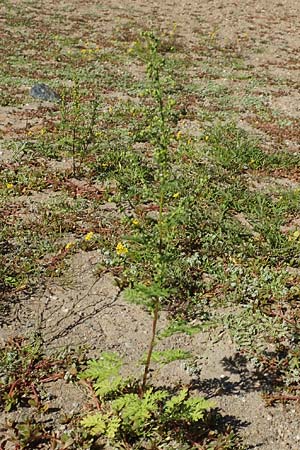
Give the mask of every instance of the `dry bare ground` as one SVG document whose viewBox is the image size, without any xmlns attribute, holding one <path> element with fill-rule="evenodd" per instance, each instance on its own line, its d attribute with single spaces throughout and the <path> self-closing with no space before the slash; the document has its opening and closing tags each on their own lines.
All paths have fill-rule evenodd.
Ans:
<svg viewBox="0 0 300 450">
<path fill-rule="evenodd" d="M 205 38 L 208 46 L 217 42 L 221 49 L 234 48 L 242 57 L 246 68 L 256 77 L 265 81 L 264 88 L 256 94 L 290 121 L 284 129 L 260 120 L 239 106 L 245 96 L 245 81 L 222 78 L 222 69 L 216 77 L 220 85 L 234 87 L 236 98 L 235 108 L 240 126 L 262 137 L 267 153 L 283 148 L 293 153 L 300 151 L 299 117 L 300 113 L 300 2 L 296 0 L 254 0 L 236 1 L 228 0 L 160 1 L 129 0 L 115 1 L 51 1 L 33 3 L 18 1 L 10 3 L 27 11 L 29 24 L 18 30 L 25 42 L 30 36 L 30 25 L 39 27 L 42 32 L 60 33 L 83 42 L 105 42 L 135 33 L 138 29 L 152 28 L 171 29 L 173 22 L 177 24 L 176 32 L 184 50 L 191 58 L 190 73 L 191 81 L 202 77 L 197 51 Z M 118 351 L 132 368 L 145 350 L 149 338 L 150 320 L 146 312 L 125 302 L 111 275 L 107 273 L 99 278 L 94 271 L 102 256 L 99 250 L 74 254 L 69 269 L 63 277 L 49 280 L 31 296 L 19 301 L 3 320 L 0 336 L 2 340 L 14 334 L 27 334 L 39 330 L 48 348 L 83 345 L 89 347 L 91 354 L 96 355 L 103 349 Z M 218 329 L 191 337 L 176 334 L 165 345 L 177 346 L 194 352 L 200 374 L 195 376 L 181 363 L 173 363 L 170 369 L 160 371 L 156 383 L 171 384 L 180 380 L 186 383 L 192 380 L 199 391 L 214 400 L 228 422 L 240 433 L 249 449 L 270 450 L 298 450 L 300 446 L 300 416 L 299 403 L 266 407 L 261 395 L 261 386 L 246 363 L 236 359 L 236 349 L 226 331 Z M 6 149 L 6 140 L 13 138 L 20 139 L 31 129 L 39 128 L 43 122 L 43 114 L 34 101 L 26 96 L 29 86 L 20 84 L 15 91 L 10 87 L 10 94 L 26 99 L 23 105 L 0 106 L 0 129 L 3 138 L 0 144 L 2 162 L 11 162 L 16 155 Z M 60 381 L 51 388 L 57 399 L 58 407 L 67 410 L 80 410 L 85 398 Z M 35 206 L 45 199 L 24 194 L 21 202 L 27 214 L 34 214 Z M 182 128 L 196 136 L 199 131 L 197 122 L 182 122 Z M 4 1 L 1 7 L 1 28 L 7 33 L 6 21 L 7 5 Z M 282 177 L 285 184 L 300 182 L 291 173 Z M 42 62 L 36 73 L 37 78 L 47 79 Z M 137 77 L 142 76 L 137 67 L 128 68 Z M 108 214 L 114 214 L 114 206 L 108 204 Z M 30 58 L 30 49 L 25 49 L 23 57 Z M 251 184 L 259 183 L 264 184 L 262 179 L 256 181 L 252 179 Z M 46 191 L 46 202 L 50 198 Z M 168 321 L 164 314 L 163 323 Z M 110 92 L 107 97 L 117 94 Z M 269 178 L 265 183 L 272 184 Z"/>
</svg>

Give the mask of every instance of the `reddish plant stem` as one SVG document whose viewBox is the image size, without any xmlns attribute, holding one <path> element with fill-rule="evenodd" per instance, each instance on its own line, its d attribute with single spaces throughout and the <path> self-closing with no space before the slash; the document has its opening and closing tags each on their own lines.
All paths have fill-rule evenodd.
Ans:
<svg viewBox="0 0 300 450">
<path fill-rule="evenodd" d="M 154 311 L 154 315 L 152 325 L 152 335 L 151 340 L 149 346 L 144 372 L 142 383 L 140 390 L 140 397 L 142 397 L 145 391 L 148 375 L 150 367 L 151 359 L 155 343 L 157 325 L 159 314 L 159 300 L 157 299 L 155 303 Z"/>
</svg>

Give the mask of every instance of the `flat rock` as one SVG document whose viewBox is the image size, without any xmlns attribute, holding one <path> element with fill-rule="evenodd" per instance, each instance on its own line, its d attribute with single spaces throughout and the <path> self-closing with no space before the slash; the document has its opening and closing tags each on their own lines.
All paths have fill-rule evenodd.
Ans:
<svg viewBox="0 0 300 450">
<path fill-rule="evenodd" d="M 61 101 L 61 97 L 52 89 L 47 85 L 43 83 L 38 83 L 33 85 L 30 91 L 30 95 L 34 98 L 45 101 L 56 102 L 57 102 Z"/>
</svg>

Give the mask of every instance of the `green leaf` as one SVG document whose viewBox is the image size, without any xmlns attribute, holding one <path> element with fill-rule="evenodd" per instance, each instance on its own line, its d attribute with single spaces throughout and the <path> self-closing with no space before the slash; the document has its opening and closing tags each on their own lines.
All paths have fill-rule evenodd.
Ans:
<svg viewBox="0 0 300 450">
<path fill-rule="evenodd" d="M 142 428 L 145 423 L 151 414 L 150 408 L 148 408 L 146 404 L 144 404 L 137 394 L 126 394 L 126 395 L 117 399 L 112 402 L 112 408 L 121 415 L 123 423 L 137 431 Z"/>
<path fill-rule="evenodd" d="M 182 405 L 188 394 L 188 392 L 187 388 L 180 390 L 179 395 L 175 395 L 171 397 L 171 399 L 166 402 L 164 410 L 167 415 L 171 417 L 173 414 L 178 412 L 178 407 Z"/>
<path fill-rule="evenodd" d="M 120 374 L 120 370 L 122 366 L 122 361 L 117 354 L 107 352 L 103 352 L 99 360 L 88 360 L 88 367 L 84 371 L 79 374 L 79 378 L 90 379 L 94 381 L 94 387 L 96 392 L 99 397 L 103 397 L 111 393 L 123 388 L 129 381 L 129 379 L 124 379 Z"/>
<path fill-rule="evenodd" d="M 143 398 L 141 398 L 136 394 L 127 394 L 117 399 L 112 402 L 112 408 L 116 413 L 122 417 L 122 420 L 125 425 L 131 427 L 135 432 L 140 433 L 147 424 L 152 415 L 158 410 L 158 403 L 167 397 L 168 393 L 165 391 L 161 390 L 154 392 L 150 388 L 145 394 Z"/>
<path fill-rule="evenodd" d="M 204 412 L 215 406 L 216 405 L 212 402 L 203 398 L 204 397 L 194 397 L 187 399 L 184 403 L 184 404 L 186 412 L 186 419 L 192 422 L 196 422 L 204 417 Z"/>
<path fill-rule="evenodd" d="M 166 402 L 164 410 L 164 415 L 166 420 L 185 420 L 191 422 L 196 422 L 203 418 L 205 412 L 215 405 L 214 403 L 205 399 L 202 397 L 197 397 L 187 398 L 189 394 L 186 388 L 180 391 L 178 395 L 173 396 L 171 399 Z"/>
<path fill-rule="evenodd" d="M 190 358 L 193 356 L 190 352 L 181 350 L 182 349 L 166 349 L 168 350 L 158 351 L 153 351 L 151 361 L 163 365 L 169 364 L 170 362 L 178 360 L 182 360 Z M 144 364 L 146 360 L 146 356 L 142 361 L 143 365 Z"/>
<path fill-rule="evenodd" d="M 120 376 L 119 376 L 115 378 L 112 378 L 97 382 L 94 383 L 94 386 L 96 393 L 99 397 L 103 397 L 109 394 L 117 391 L 122 389 L 127 384 L 128 380 L 122 378 L 124 377 Z"/>
<path fill-rule="evenodd" d="M 104 434 L 106 430 L 106 416 L 105 416 L 100 413 L 96 413 L 98 414 L 90 415 L 86 416 L 85 418 L 81 420 L 80 424 L 85 428 L 88 428 L 90 433 L 94 436 Z"/>
<path fill-rule="evenodd" d="M 169 290 L 164 288 L 158 283 L 153 283 L 148 286 L 144 285 L 145 284 L 137 283 L 134 288 L 129 288 L 124 291 L 125 296 L 126 300 L 127 300 L 133 303 L 139 304 L 143 304 L 149 302 L 149 300 L 153 301 L 153 299 L 158 299 L 158 298 L 162 299 L 168 298 L 170 294 Z"/>
<path fill-rule="evenodd" d="M 94 436 L 105 435 L 109 439 L 113 440 L 116 436 L 119 430 L 121 422 L 121 418 L 116 416 L 110 416 L 110 414 L 106 414 L 96 413 L 97 414 L 89 415 L 80 421 L 81 425 L 85 428 L 89 429 L 89 433 Z"/>
<path fill-rule="evenodd" d="M 106 434 L 108 438 L 113 440 L 116 436 L 116 435 L 119 430 L 121 422 L 121 419 L 118 417 L 113 417 L 111 418 L 110 418 L 108 423 L 107 425 Z"/>
<path fill-rule="evenodd" d="M 120 370 L 122 366 L 122 361 L 119 356 L 114 353 L 103 352 L 98 360 L 89 360 L 87 363 L 88 367 L 82 372 L 79 375 L 80 378 L 87 379 L 97 380 L 97 382 L 107 379 L 113 376 L 119 375 Z"/>
<path fill-rule="evenodd" d="M 159 338 L 163 338 L 171 336 L 176 333 L 185 333 L 189 335 L 190 336 L 194 336 L 192 335 L 196 334 L 202 330 L 202 327 L 197 325 L 195 326 L 190 325 L 187 323 L 183 321 L 174 321 L 164 330 L 160 333 Z"/>
</svg>

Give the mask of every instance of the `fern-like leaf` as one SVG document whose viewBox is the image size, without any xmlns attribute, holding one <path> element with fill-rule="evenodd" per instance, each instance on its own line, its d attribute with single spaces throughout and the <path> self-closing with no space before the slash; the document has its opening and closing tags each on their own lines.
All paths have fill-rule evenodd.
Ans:
<svg viewBox="0 0 300 450">
<path fill-rule="evenodd" d="M 99 381 L 107 379 L 113 376 L 118 375 L 122 366 L 122 361 L 116 353 L 103 352 L 98 360 L 89 360 L 87 363 L 88 367 L 84 371 L 80 373 L 79 377 L 81 378 L 95 380 Z"/>
<path fill-rule="evenodd" d="M 214 403 L 202 397 L 191 397 L 184 402 L 185 413 L 186 419 L 187 420 L 191 422 L 196 422 L 202 419 L 204 415 L 205 411 L 207 411 L 211 408 L 215 406 Z"/>
<path fill-rule="evenodd" d="M 94 383 L 94 388 L 97 395 L 101 398 L 118 391 L 122 391 L 123 388 L 128 384 L 129 380 L 125 379 L 121 376 L 113 377 L 113 375 L 110 379 L 100 380 Z"/>
<path fill-rule="evenodd" d="M 185 388 L 180 391 L 178 395 L 176 395 L 172 396 L 170 400 L 168 400 L 165 404 L 164 410 L 165 414 L 169 417 L 173 417 L 175 414 L 177 417 L 177 413 L 179 412 L 182 405 L 188 394 L 188 390 Z"/>
<path fill-rule="evenodd" d="M 121 422 L 120 418 L 116 416 L 111 416 L 110 414 L 106 414 L 96 413 L 97 414 L 89 415 L 81 420 L 81 424 L 84 428 L 88 429 L 90 434 L 93 436 L 98 436 L 105 435 L 109 440 L 114 440 L 119 430 Z"/>
<path fill-rule="evenodd" d="M 94 380 L 94 387 L 96 392 L 99 397 L 103 397 L 115 391 L 122 389 L 129 381 L 128 379 L 124 379 L 120 374 L 120 370 L 122 366 L 122 361 L 116 353 L 103 352 L 98 360 L 88 360 L 88 367 L 82 372 L 79 375 L 80 378 Z"/>
<path fill-rule="evenodd" d="M 196 325 L 194 326 L 187 323 L 183 321 L 173 321 L 168 327 L 159 334 L 159 339 L 172 336 L 176 333 L 184 333 L 190 335 L 188 336 L 192 336 L 200 332 L 203 328 L 203 327 Z"/>
<path fill-rule="evenodd" d="M 121 419 L 118 417 L 111 417 L 108 422 L 107 425 L 106 431 L 106 435 L 110 440 L 114 440 L 119 430 L 121 422 Z"/>
<path fill-rule="evenodd" d="M 152 356 L 152 362 L 154 362 L 163 365 L 169 364 L 171 362 L 178 360 L 182 360 L 190 358 L 193 356 L 190 352 L 181 350 L 182 349 L 166 349 L 168 350 L 160 351 L 153 351 Z M 146 360 L 146 356 L 142 361 L 144 364 Z"/>
<path fill-rule="evenodd" d="M 143 398 L 141 398 L 136 394 L 127 394 L 113 401 L 112 406 L 114 412 L 120 415 L 125 426 L 132 428 L 136 433 L 140 433 L 147 424 L 152 415 L 158 410 L 158 403 L 167 397 L 168 393 L 162 390 L 155 392 L 150 388 L 145 394 Z"/>
<path fill-rule="evenodd" d="M 180 391 L 179 394 L 172 396 L 170 400 L 165 403 L 164 412 L 164 416 L 166 421 L 173 420 L 184 420 L 190 422 L 196 422 L 202 419 L 205 412 L 215 405 L 214 403 L 205 399 L 202 397 L 196 397 L 188 398 L 188 390 L 185 388 Z"/>
<path fill-rule="evenodd" d="M 168 298 L 170 294 L 170 291 L 164 288 L 158 283 L 153 283 L 148 286 L 139 283 L 133 288 L 129 288 L 125 289 L 124 293 L 126 300 L 132 303 L 137 304 L 141 304 L 146 306 L 151 309 L 153 305 L 153 300 L 159 298 L 163 299 L 164 298 Z"/>
<path fill-rule="evenodd" d="M 104 434 L 106 430 L 106 423 L 105 416 L 99 413 L 96 414 L 90 415 L 89 415 L 82 419 L 80 423 L 85 428 L 87 428 L 92 436 L 98 436 Z"/>
</svg>

